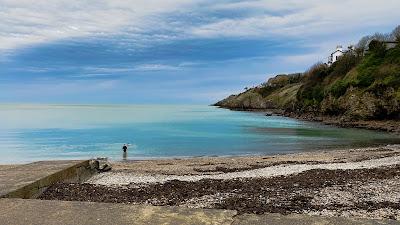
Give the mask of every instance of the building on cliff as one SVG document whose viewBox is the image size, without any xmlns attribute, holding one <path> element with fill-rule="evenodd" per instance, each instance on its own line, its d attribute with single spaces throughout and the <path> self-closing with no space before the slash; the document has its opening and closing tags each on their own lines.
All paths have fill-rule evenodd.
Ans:
<svg viewBox="0 0 400 225">
<path fill-rule="evenodd" d="M 336 48 L 336 50 L 330 54 L 329 58 L 328 56 L 328 65 L 330 65 L 337 61 L 345 52 L 344 53 L 343 49 L 341 45 L 338 45 Z"/>
<path fill-rule="evenodd" d="M 342 56 L 347 53 L 350 53 L 355 51 L 355 47 L 352 45 L 348 46 L 348 49 L 346 50 L 345 51 L 341 45 L 339 45 L 336 48 L 336 50 L 330 54 L 329 58 L 328 56 L 328 63 L 326 63 L 330 66 L 331 65 L 335 62 Z"/>
<path fill-rule="evenodd" d="M 379 42 L 383 44 L 386 50 L 388 50 L 396 47 L 399 43 L 398 41 L 381 41 L 374 39 L 372 39 L 368 41 L 366 46 L 364 54 L 365 53 L 369 51 L 371 47 L 371 42 L 372 44 L 375 40 L 375 42 Z"/>
</svg>

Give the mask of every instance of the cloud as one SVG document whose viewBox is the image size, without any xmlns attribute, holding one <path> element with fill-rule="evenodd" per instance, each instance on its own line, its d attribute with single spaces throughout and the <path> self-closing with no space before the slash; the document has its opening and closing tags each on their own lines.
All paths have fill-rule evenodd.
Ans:
<svg viewBox="0 0 400 225">
<path fill-rule="evenodd" d="M 135 71 L 163 71 L 170 70 L 168 71 L 175 70 L 179 70 L 183 67 L 169 65 L 157 64 L 142 64 L 144 65 L 140 65 L 135 68 Z"/>
<path fill-rule="evenodd" d="M 139 47 L 142 41 L 147 44 L 162 41 L 196 38 L 239 37 L 298 37 L 325 34 L 335 34 L 365 27 L 379 26 L 397 22 L 400 9 L 400 2 L 396 0 L 374 1 L 366 3 L 362 0 L 338 0 L 333 2 L 329 0 L 314 0 L 304 1 L 290 0 L 286 1 L 272 0 L 225 1 L 221 0 L 106 0 L 93 2 L 76 0 L 0 0 L 0 50 L 14 49 L 20 47 L 66 39 L 85 37 L 94 37 L 111 38 L 119 35 L 119 44 L 135 42 Z"/>
<path fill-rule="evenodd" d="M 125 73 L 139 71 L 164 71 L 179 70 L 185 67 L 193 65 L 188 63 L 183 63 L 176 66 L 175 65 L 163 64 L 141 64 L 128 66 L 112 67 L 86 67 L 82 70 L 86 73 L 101 74 L 112 74 Z"/>
<path fill-rule="evenodd" d="M 117 66 L 109 67 L 104 66 L 98 67 L 89 66 L 82 68 L 74 68 L 81 71 L 76 74 L 68 77 L 75 78 L 110 78 L 122 75 L 130 75 L 136 72 L 148 72 L 171 71 L 176 71 L 184 69 L 186 67 L 192 66 L 197 64 L 188 62 L 186 63 L 181 63 L 177 65 L 159 64 L 143 64 L 127 66 L 123 66 L 115 67 Z M 35 69 L 31 70 L 28 67 L 26 70 L 32 71 L 36 71 Z"/>
<path fill-rule="evenodd" d="M 148 29 L 148 21 L 156 20 L 158 15 L 170 12 L 194 3 L 196 1 L 174 0 L 105 0 L 93 2 L 89 1 L 71 0 L 1 0 L 0 15 L 0 49 L 11 49 L 23 46 L 77 37 L 109 35 L 124 31 L 124 29 L 137 32 L 141 32 Z"/>
<path fill-rule="evenodd" d="M 397 22 L 400 5 L 399 1 L 392 0 L 367 2 L 360 0 L 339 0 L 334 2 L 325 0 L 296 1 L 294 0 L 284 1 L 264 0 L 262 1 L 250 1 L 240 2 L 224 5 L 219 5 L 219 8 L 232 10 L 236 9 L 249 10 L 266 10 L 264 14 L 257 13 L 251 14 L 247 17 L 243 18 L 221 18 L 211 23 L 201 25 L 197 27 L 193 27 L 191 31 L 193 35 L 205 37 L 243 37 L 256 36 L 261 37 L 272 36 L 277 37 L 281 36 L 296 37 L 315 35 L 322 35 L 332 34 L 375 26 L 384 25 Z"/>
</svg>

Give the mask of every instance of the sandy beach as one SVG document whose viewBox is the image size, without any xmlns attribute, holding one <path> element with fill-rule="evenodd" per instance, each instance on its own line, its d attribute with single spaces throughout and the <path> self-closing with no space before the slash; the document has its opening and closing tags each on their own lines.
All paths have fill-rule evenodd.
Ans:
<svg viewBox="0 0 400 225">
<path fill-rule="evenodd" d="M 40 199 L 50 199 L 104 202 L 114 202 L 130 204 L 167 205 L 195 208 L 208 208 L 233 209 L 241 213 L 251 213 L 262 214 L 267 212 L 284 214 L 295 213 L 315 215 L 395 219 L 400 220 L 400 145 L 389 145 L 387 146 L 341 150 L 333 150 L 269 156 L 225 157 L 206 157 L 113 162 L 113 169 L 109 172 L 97 174 L 84 183 L 62 183 L 54 185 L 41 195 Z"/>
</svg>

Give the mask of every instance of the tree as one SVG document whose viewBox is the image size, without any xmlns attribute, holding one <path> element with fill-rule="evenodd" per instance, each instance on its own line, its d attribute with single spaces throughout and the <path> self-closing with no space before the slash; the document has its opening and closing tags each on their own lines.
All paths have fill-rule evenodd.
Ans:
<svg viewBox="0 0 400 225">
<path fill-rule="evenodd" d="M 382 42 L 387 41 L 390 39 L 390 35 L 388 34 L 383 34 L 378 32 L 376 33 L 375 34 L 371 36 L 371 40 L 374 40 Z"/>
<path fill-rule="evenodd" d="M 385 45 L 382 41 L 378 40 L 374 40 L 376 39 L 372 40 L 369 44 L 369 51 L 375 53 L 377 55 L 382 57 L 385 53 Z"/>
<path fill-rule="evenodd" d="M 327 75 L 327 71 L 328 67 L 325 63 L 319 62 L 312 66 L 306 71 L 304 76 L 306 80 L 312 81 L 316 81 L 321 80 Z"/>
<path fill-rule="evenodd" d="M 369 43 L 372 38 L 371 36 L 365 36 L 361 38 L 356 46 L 356 51 L 358 56 L 364 55 L 363 54 L 364 52 L 367 48 Z"/>
<path fill-rule="evenodd" d="M 390 35 L 392 40 L 395 41 L 396 41 L 400 42 L 400 25 L 398 26 L 392 31 L 391 35 Z"/>
</svg>

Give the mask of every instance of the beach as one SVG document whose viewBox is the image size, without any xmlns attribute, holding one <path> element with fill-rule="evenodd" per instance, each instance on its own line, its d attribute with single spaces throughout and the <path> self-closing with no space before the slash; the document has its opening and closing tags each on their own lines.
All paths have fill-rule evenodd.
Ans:
<svg viewBox="0 0 400 225">
<path fill-rule="evenodd" d="M 178 206 L 192 208 L 208 208 L 236 210 L 239 214 L 250 213 L 255 214 L 272 213 L 289 214 L 293 213 L 313 215 L 370 218 L 377 219 L 400 219 L 400 145 L 386 145 L 386 146 L 337 150 L 315 151 L 277 155 L 230 157 L 200 157 L 167 159 L 112 161 L 113 169 L 109 172 L 96 174 L 84 183 L 58 183 L 47 189 L 39 198 L 49 200 L 86 201 L 165 206 Z"/>
</svg>

